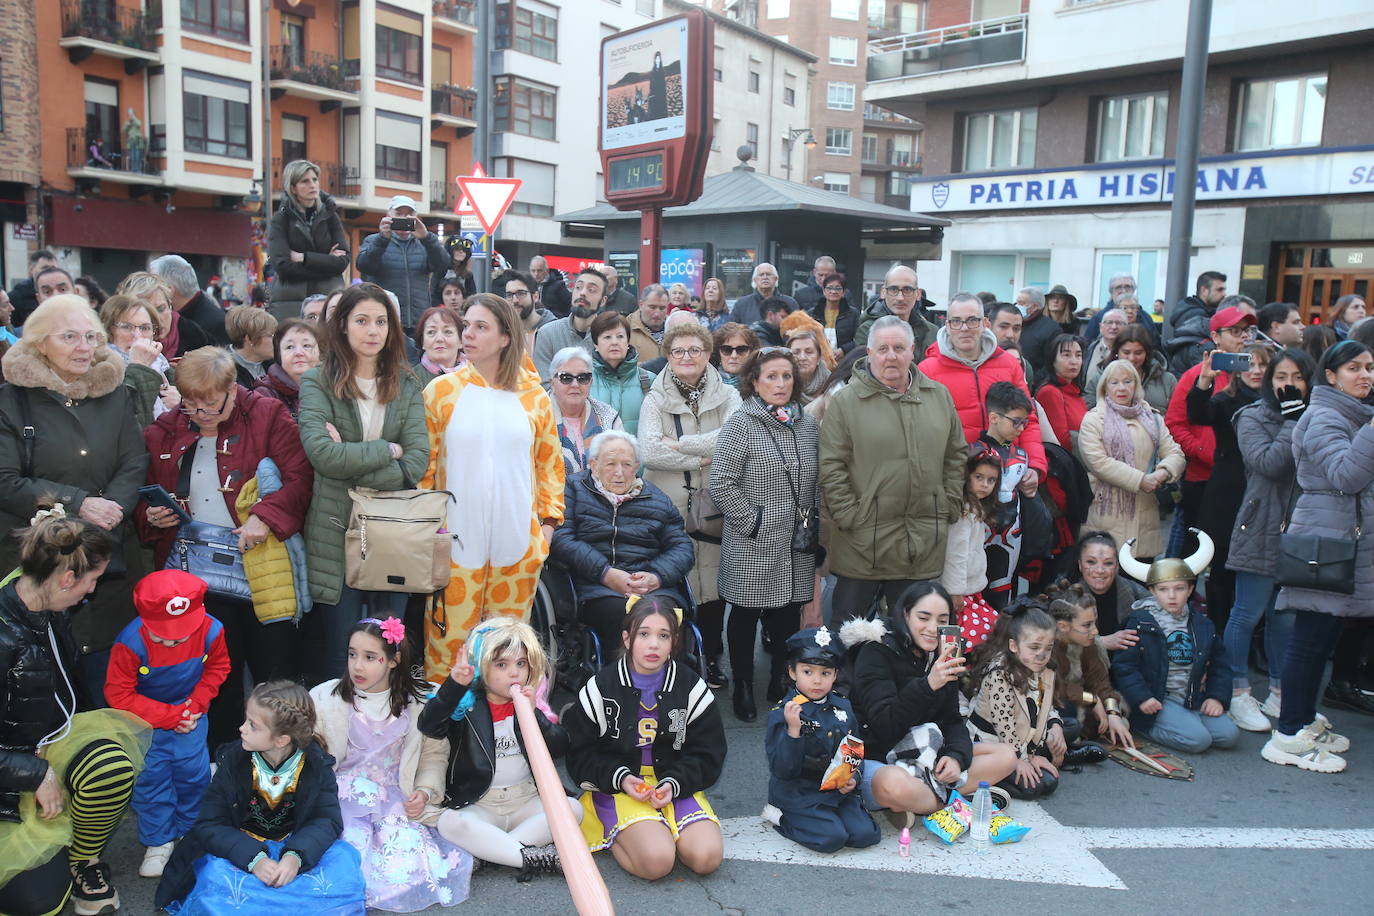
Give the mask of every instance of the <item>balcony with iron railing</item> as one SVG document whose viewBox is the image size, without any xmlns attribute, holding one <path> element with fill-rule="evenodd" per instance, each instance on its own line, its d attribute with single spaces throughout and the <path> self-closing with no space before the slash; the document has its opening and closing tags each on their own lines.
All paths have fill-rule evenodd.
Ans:
<svg viewBox="0 0 1374 916">
<path fill-rule="evenodd" d="M 348 166 L 337 162 L 323 161 L 310 159 L 320 170 L 321 189 L 335 198 L 354 199 L 361 195 L 361 184 L 359 170 L 356 166 Z M 272 157 L 272 180 L 271 185 L 278 200 L 282 187 L 282 169 L 284 165 L 281 157 Z"/>
<path fill-rule="evenodd" d="M 477 30 L 477 21 L 476 0 L 433 0 L 433 24 L 436 29 L 445 30 L 467 34 L 474 34 Z"/>
<path fill-rule="evenodd" d="M 867 76 L 869 83 L 1023 61 L 1025 57 L 1027 16 L 1023 14 L 873 40 L 868 43 Z"/>
<path fill-rule="evenodd" d="M 459 194 L 456 187 L 451 181 L 441 180 L 430 180 L 428 203 L 430 212 L 453 213 L 458 203 Z"/>
<path fill-rule="evenodd" d="M 477 93 L 476 89 L 448 84 L 438 84 L 431 87 L 431 129 L 447 126 L 456 127 L 460 138 L 476 129 L 475 112 Z"/>
<path fill-rule="evenodd" d="M 80 180 L 98 182 L 104 180 L 125 184 L 163 185 L 163 153 L 146 146 L 141 150 L 125 151 L 117 138 L 113 138 L 94 148 L 94 140 L 84 127 L 66 128 L 67 174 Z"/>
<path fill-rule="evenodd" d="M 67 50 L 69 59 L 76 64 L 96 53 L 124 60 L 126 72 L 132 73 L 159 59 L 157 30 L 162 26 L 160 4 L 151 3 L 146 11 L 135 6 L 119 4 L 113 0 L 61 0 L 62 36 L 58 44 Z"/>
<path fill-rule="evenodd" d="M 349 78 L 345 61 L 338 55 L 315 51 L 307 51 L 288 45 L 273 45 L 270 50 L 270 76 L 273 99 L 288 94 L 320 101 L 324 103 L 354 100 L 357 96 L 356 84 Z"/>
</svg>

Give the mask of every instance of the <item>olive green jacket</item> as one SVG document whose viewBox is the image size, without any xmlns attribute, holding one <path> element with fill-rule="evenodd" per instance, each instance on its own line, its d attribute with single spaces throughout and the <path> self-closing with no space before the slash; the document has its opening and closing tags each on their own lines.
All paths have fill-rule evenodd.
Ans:
<svg viewBox="0 0 1374 916">
<path fill-rule="evenodd" d="M 324 383 L 318 367 L 307 372 L 302 379 L 298 422 L 304 449 L 315 471 L 312 500 L 305 520 L 305 537 L 312 599 L 317 603 L 338 604 L 344 579 L 344 536 L 352 508 L 348 489 L 361 486 L 381 490 L 397 490 L 413 486 L 423 477 L 429 462 L 429 446 L 422 395 L 417 379 L 406 369 L 398 398 L 386 406 L 381 439 L 363 442 L 361 418 L 355 401 L 337 399 Z M 395 442 L 404 450 L 399 462 L 391 457 L 388 443 Z M 342 441 L 335 443 L 325 427 L 332 422 Z M 411 482 L 408 486 L 401 470 L 402 464 Z"/>
<path fill-rule="evenodd" d="M 857 363 L 850 383 L 832 397 L 820 430 L 820 484 L 833 525 L 829 548 L 830 569 L 836 574 L 863 580 L 939 579 L 943 571 L 949 527 L 960 515 L 968 446 L 951 397 L 945 388 L 912 367 L 912 384 L 907 392 L 898 392 L 877 381 L 869 372 L 867 358 Z"/>
</svg>

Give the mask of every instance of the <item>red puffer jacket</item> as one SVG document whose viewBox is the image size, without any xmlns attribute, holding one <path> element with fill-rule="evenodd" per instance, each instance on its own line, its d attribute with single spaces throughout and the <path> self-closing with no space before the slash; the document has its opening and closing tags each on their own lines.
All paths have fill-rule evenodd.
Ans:
<svg viewBox="0 0 1374 916">
<path fill-rule="evenodd" d="M 942 384 L 949 390 L 962 424 L 965 439 L 971 444 L 987 428 L 986 395 L 989 386 L 1000 381 L 1009 381 L 1030 395 L 1019 358 L 997 346 L 991 331 L 983 331 L 984 353 L 975 368 L 945 350 L 949 346 L 947 329 L 941 328 L 934 343 L 926 350 L 926 358 L 919 363 L 918 369 L 929 378 Z M 1032 410 L 1026 427 L 1015 442 L 1026 452 L 1029 464 L 1043 481 L 1048 467 L 1036 411 Z"/>
<path fill-rule="evenodd" d="M 313 470 L 302 447 L 299 430 L 282 402 L 236 385 L 236 399 L 228 417 L 220 424 L 215 434 L 219 480 L 228 489 L 223 494 L 229 514 L 240 524 L 244 523 L 234 508 L 242 486 L 255 476 L 260 460 L 270 457 L 278 467 L 282 478 L 282 489 L 259 500 L 251 512 L 260 518 L 280 541 L 301 532 L 313 487 Z M 148 484 L 158 484 L 175 495 L 180 465 L 188 449 L 194 449 L 200 438 L 199 432 L 180 411 L 169 411 L 144 430 L 149 456 Z M 135 514 L 141 538 L 154 547 L 157 568 L 161 568 L 172 545 L 175 528 L 155 528 L 146 522 L 147 503 L 140 502 Z"/>
</svg>

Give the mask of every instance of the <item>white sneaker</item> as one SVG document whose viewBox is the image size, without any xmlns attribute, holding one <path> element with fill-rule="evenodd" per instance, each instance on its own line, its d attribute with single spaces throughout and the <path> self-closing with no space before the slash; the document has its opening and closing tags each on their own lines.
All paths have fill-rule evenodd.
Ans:
<svg viewBox="0 0 1374 916">
<path fill-rule="evenodd" d="M 763 820 L 775 826 L 780 826 L 782 813 L 779 808 L 771 804 L 766 804 L 761 812 L 761 816 Z"/>
<path fill-rule="evenodd" d="M 1268 732 L 1272 727 L 1268 719 L 1263 713 L 1260 705 L 1249 692 L 1238 696 L 1233 696 L 1230 705 L 1229 714 L 1238 727 L 1244 730 L 1254 732 Z"/>
<path fill-rule="evenodd" d="M 1281 708 L 1281 703 L 1280 694 L 1271 691 L 1260 708 L 1263 713 L 1271 718 L 1276 719 L 1280 716 Z"/>
<path fill-rule="evenodd" d="M 1337 773 L 1344 770 L 1346 763 L 1344 759 L 1325 749 L 1317 743 L 1313 727 L 1309 726 L 1290 738 L 1275 730 L 1262 749 L 1261 754 L 1266 761 L 1281 765 L 1293 765 L 1306 770 L 1322 773 Z"/>
<path fill-rule="evenodd" d="M 1338 734 L 1331 730 L 1331 722 L 1323 715 L 1318 713 L 1309 728 L 1314 732 L 1316 743 L 1325 750 L 1336 753 L 1343 753 L 1349 750 L 1350 746 L 1349 739 L 1345 736 Z"/>
<path fill-rule="evenodd" d="M 150 878 L 160 878 L 174 848 L 174 842 L 169 842 L 161 845 L 148 847 L 139 869 L 140 876 Z"/>
</svg>

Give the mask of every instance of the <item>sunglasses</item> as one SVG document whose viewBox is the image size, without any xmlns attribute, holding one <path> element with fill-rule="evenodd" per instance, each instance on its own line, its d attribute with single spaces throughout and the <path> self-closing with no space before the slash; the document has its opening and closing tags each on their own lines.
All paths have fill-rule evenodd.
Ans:
<svg viewBox="0 0 1374 916">
<path fill-rule="evenodd" d="M 719 348 L 720 354 L 730 356 L 748 354 L 753 348 L 747 345 L 733 346 L 727 345 L 723 345 Z"/>
<path fill-rule="evenodd" d="M 589 372 L 575 374 L 562 372 L 555 376 L 558 381 L 565 385 L 570 385 L 576 383 L 582 385 L 590 384 L 593 378 L 593 374 Z"/>
</svg>

